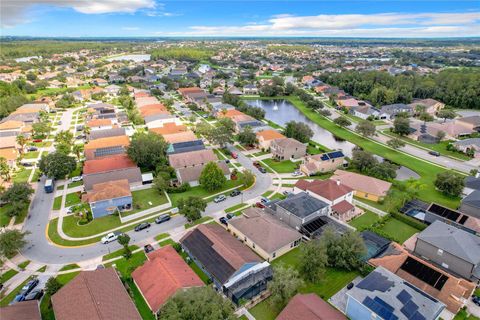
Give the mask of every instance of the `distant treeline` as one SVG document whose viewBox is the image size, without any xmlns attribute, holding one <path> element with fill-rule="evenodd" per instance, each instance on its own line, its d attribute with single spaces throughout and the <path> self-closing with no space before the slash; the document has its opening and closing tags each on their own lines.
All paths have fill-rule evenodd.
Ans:
<svg viewBox="0 0 480 320">
<path fill-rule="evenodd" d="M 267 49 L 270 51 L 275 52 L 283 51 L 284 52 L 306 51 L 312 51 L 313 49 L 313 47 L 306 45 L 297 45 L 291 44 L 293 45 L 268 45 Z"/>
<path fill-rule="evenodd" d="M 377 71 L 362 72 L 356 71 L 350 71 L 339 73 L 326 73 L 320 76 L 321 80 L 331 85 L 338 86 L 346 92 L 358 98 L 367 100 L 378 106 L 395 103 L 410 103 L 413 98 L 432 98 L 440 101 L 451 107 L 466 109 L 480 109 L 480 70 L 472 69 L 446 69 L 437 74 L 433 74 L 422 76 L 412 72 L 395 76 L 389 74 L 385 72 Z"/>
<path fill-rule="evenodd" d="M 23 81 L 17 81 L 11 84 L 1 81 L 0 82 L 0 119 L 1 119 L 7 116 L 12 112 L 25 103 L 28 102 L 24 89 L 22 87 Z"/>
<path fill-rule="evenodd" d="M 166 59 L 164 60 L 172 59 L 190 61 L 198 61 L 205 60 L 209 59 L 213 54 L 214 56 L 214 51 L 209 49 L 200 48 L 192 47 L 173 47 L 169 48 L 160 48 L 151 50 L 151 55 L 152 59 L 156 60 L 161 59 Z"/>
</svg>

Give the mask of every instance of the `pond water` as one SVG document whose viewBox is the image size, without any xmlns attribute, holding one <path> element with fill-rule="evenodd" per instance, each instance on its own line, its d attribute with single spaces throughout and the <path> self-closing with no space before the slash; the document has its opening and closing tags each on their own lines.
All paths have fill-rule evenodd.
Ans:
<svg viewBox="0 0 480 320">
<path fill-rule="evenodd" d="M 321 144 L 332 150 L 341 149 L 345 155 L 351 157 L 352 151 L 355 145 L 347 141 L 337 138 L 330 132 L 324 129 L 317 124 L 308 119 L 308 118 L 287 100 L 246 100 L 246 103 L 253 106 L 260 107 L 265 110 L 267 119 L 283 126 L 288 122 L 293 120 L 294 121 L 306 123 L 311 128 L 314 133 L 312 140 Z"/>
<path fill-rule="evenodd" d="M 148 61 L 151 59 L 151 55 L 149 54 L 133 54 L 129 55 L 122 55 L 109 58 L 105 59 L 110 62 L 115 61 L 130 61 L 139 62 Z"/>
</svg>

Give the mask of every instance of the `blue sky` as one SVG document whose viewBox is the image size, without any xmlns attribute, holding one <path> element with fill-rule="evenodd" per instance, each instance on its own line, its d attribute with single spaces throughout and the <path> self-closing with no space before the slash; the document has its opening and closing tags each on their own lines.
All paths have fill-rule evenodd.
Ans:
<svg viewBox="0 0 480 320">
<path fill-rule="evenodd" d="M 368 1 L 313 0 L 307 1 L 197 1 L 117 0 L 1 0 L 1 35 L 40 36 L 148 36 L 320 36 L 343 37 L 447 37 L 480 36 L 480 1 L 386 1 L 382 0 Z"/>
</svg>

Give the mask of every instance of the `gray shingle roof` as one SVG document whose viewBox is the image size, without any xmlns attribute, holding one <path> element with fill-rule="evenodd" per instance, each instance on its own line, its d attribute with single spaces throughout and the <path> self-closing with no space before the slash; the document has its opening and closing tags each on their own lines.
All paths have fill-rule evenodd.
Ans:
<svg viewBox="0 0 480 320">
<path fill-rule="evenodd" d="M 285 209 L 296 216 L 303 219 L 303 218 L 307 217 L 313 213 L 329 205 L 322 201 L 311 196 L 304 192 L 301 192 L 284 200 L 275 204 Z"/>
<path fill-rule="evenodd" d="M 462 204 L 468 204 L 468 205 L 476 208 L 480 208 L 480 190 L 475 190 L 475 191 L 471 193 L 462 200 Z M 480 248 L 479 249 L 480 251 Z"/>
</svg>

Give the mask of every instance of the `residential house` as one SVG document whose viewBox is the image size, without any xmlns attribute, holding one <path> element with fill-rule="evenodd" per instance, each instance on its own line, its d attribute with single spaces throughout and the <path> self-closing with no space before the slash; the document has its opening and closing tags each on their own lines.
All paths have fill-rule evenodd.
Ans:
<svg viewBox="0 0 480 320">
<path fill-rule="evenodd" d="M 391 243 L 387 249 L 378 256 L 367 261 L 374 266 L 381 266 L 428 294 L 444 303 L 449 311 L 455 314 L 461 309 L 472 294 L 475 289 L 475 284 L 462 278 L 456 277 L 436 266 L 423 260 L 409 252 L 402 246 L 396 243 Z"/>
<path fill-rule="evenodd" d="M 304 180 L 298 180 L 294 188 L 294 193 L 304 192 L 326 203 L 330 206 L 330 215 L 345 222 L 350 220 L 360 213 L 360 211 L 356 211 L 353 202 L 353 197 L 354 189 L 342 184 L 338 181 L 328 179 L 326 180 L 314 180 L 311 182 Z"/>
<path fill-rule="evenodd" d="M 457 150 L 461 151 L 467 154 L 473 154 L 474 158 L 480 158 L 480 138 L 467 138 L 469 139 L 459 140 L 453 143 L 453 144 Z"/>
<path fill-rule="evenodd" d="M 349 110 L 354 107 L 358 107 L 361 105 L 359 101 L 357 99 L 353 98 L 349 98 L 345 99 L 339 99 L 335 100 L 336 103 L 339 108 L 345 108 L 348 110 Z"/>
<path fill-rule="evenodd" d="M 268 262 L 262 262 L 258 256 L 246 246 L 239 241 L 221 226 L 217 224 L 201 224 L 186 234 L 180 241 L 183 249 L 191 258 L 207 275 L 212 280 L 215 287 L 238 305 L 241 301 L 250 299 L 260 294 L 266 290 L 268 281 L 272 279 L 273 275 L 272 268 Z"/>
<path fill-rule="evenodd" d="M 412 106 L 401 103 L 396 103 L 398 104 L 394 104 L 386 105 L 382 106 L 380 110 L 379 118 L 385 120 L 391 120 L 395 118 L 399 113 L 406 113 L 410 116 L 412 116 L 413 115 L 415 110 L 412 107 Z"/>
<path fill-rule="evenodd" d="M 300 171 L 304 173 L 308 176 L 333 171 L 343 166 L 345 162 L 345 157 L 342 151 L 334 151 L 315 155 L 307 155 L 300 166 Z"/>
<path fill-rule="evenodd" d="M 259 91 L 256 85 L 252 84 L 248 84 L 243 87 L 243 94 L 248 95 L 258 95 Z"/>
<path fill-rule="evenodd" d="M 117 180 L 94 184 L 89 192 L 83 195 L 82 200 L 90 205 L 91 212 L 92 212 L 93 219 L 120 212 L 128 211 L 132 209 L 133 200 L 130 188 L 129 182 L 127 179 Z"/>
<path fill-rule="evenodd" d="M 414 99 L 411 104 L 408 104 L 414 109 L 412 110 L 416 110 L 416 107 L 419 106 L 425 108 L 425 112 L 429 113 L 430 115 L 434 115 L 439 111 L 445 107 L 445 104 L 434 99 L 429 98 L 427 99 Z"/>
<path fill-rule="evenodd" d="M 197 87 L 191 87 L 187 88 L 181 88 L 177 90 L 179 94 L 183 97 L 184 101 L 188 102 L 192 102 L 195 103 L 197 98 L 198 99 L 203 99 L 207 97 L 207 93 L 202 89 Z"/>
<path fill-rule="evenodd" d="M 301 243 L 302 236 L 303 235 L 283 222 L 276 219 L 271 215 L 258 208 L 250 207 L 243 211 L 242 216 L 228 221 L 228 229 L 232 234 L 258 254 L 262 258 L 269 262 L 279 257 L 295 248 Z"/>
<path fill-rule="evenodd" d="M 97 184 L 120 179 L 125 179 L 133 186 L 141 185 L 142 181 L 141 172 L 137 165 L 125 154 L 119 154 L 92 160 L 85 160 L 83 168 L 83 181 L 85 190 L 88 191 L 92 189 L 95 184 Z"/>
<path fill-rule="evenodd" d="M 85 156 L 87 160 L 91 160 L 107 156 L 126 153 L 125 152 L 130 143 L 128 136 L 116 136 L 112 137 L 101 138 L 90 141 L 84 145 L 84 150 Z"/>
<path fill-rule="evenodd" d="M 94 130 L 87 134 L 87 139 L 90 140 L 96 140 L 96 139 L 112 137 L 125 136 L 126 132 L 125 128 L 119 127 L 115 127 L 115 128 L 100 130 Z"/>
<path fill-rule="evenodd" d="M 102 130 L 111 129 L 113 128 L 113 123 L 111 119 L 92 119 L 85 124 L 90 128 L 91 132 L 98 130 Z"/>
<path fill-rule="evenodd" d="M 480 132 L 480 116 L 476 115 L 477 116 L 473 116 L 463 117 L 455 120 L 457 123 L 470 129 L 471 130 L 476 132 Z"/>
<path fill-rule="evenodd" d="M 306 154 L 307 146 L 304 144 L 292 138 L 285 138 L 283 139 L 276 139 L 271 142 L 271 146 L 270 148 L 273 158 L 280 160 L 298 159 L 304 157 Z"/>
<path fill-rule="evenodd" d="M 419 256 L 445 269 L 454 274 L 476 282 L 480 281 L 480 237 L 440 221 L 435 221 L 418 235 L 415 245 L 414 252 Z"/>
<path fill-rule="evenodd" d="M 223 103 L 219 103 L 212 106 L 211 114 L 214 116 L 221 112 L 229 110 L 233 110 L 236 108 L 232 105 Z"/>
<path fill-rule="evenodd" d="M 285 139 L 286 137 L 282 134 L 276 130 L 272 129 L 266 129 L 268 130 L 264 130 L 256 132 L 256 135 L 258 143 L 259 148 L 263 150 L 270 150 L 271 145 L 272 141 L 276 140 L 277 139 Z"/>
<path fill-rule="evenodd" d="M 65 285 L 56 293 L 52 295 L 51 300 L 56 320 L 83 320 L 88 319 L 95 320 L 106 319 L 129 320 L 140 320 L 142 319 L 123 284 L 114 268 L 106 268 L 93 271 L 82 271 L 72 280 Z"/>
<path fill-rule="evenodd" d="M 480 190 L 475 190 L 469 194 L 464 198 L 462 200 L 460 208 L 460 211 L 464 213 L 472 216 L 476 218 L 480 219 Z"/>
<path fill-rule="evenodd" d="M 445 305 L 421 290 L 381 266 L 377 268 L 346 292 L 347 299 L 345 309 L 345 313 L 349 319 L 355 320 L 374 319 L 391 319 L 406 320 L 415 319 L 434 320 L 439 319 Z"/>
<path fill-rule="evenodd" d="M 375 118 L 379 116 L 380 115 L 380 111 L 376 108 L 375 108 L 370 105 L 366 104 L 367 105 L 359 105 L 358 107 L 354 107 L 350 108 L 349 113 L 353 114 L 355 116 L 364 120 L 368 119 L 369 118 Z"/>
<path fill-rule="evenodd" d="M 108 81 L 104 79 L 98 78 L 94 78 L 96 79 L 92 79 L 92 83 L 97 86 L 106 86 L 108 85 Z"/>
<path fill-rule="evenodd" d="M 0 157 L 1 157 L 5 158 L 8 164 L 12 168 L 16 166 L 16 161 L 20 154 L 19 152 L 20 148 L 16 141 L 17 137 L 17 136 L 13 135 L 11 136 L 2 136 L 0 140 Z"/>
<path fill-rule="evenodd" d="M 105 91 L 108 95 L 113 96 L 115 96 L 120 92 L 121 88 L 121 87 L 115 84 L 112 84 L 105 87 Z"/>
<path fill-rule="evenodd" d="M 2 320 L 41 320 L 41 317 L 39 304 L 39 300 L 31 300 L 29 301 L 23 301 L 0 308 L 0 314 Z"/>
<path fill-rule="evenodd" d="M 218 159 L 214 152 L 210 149 L 205 149 L 203 150 L 198 150 L 189 152 L 173 154 L 168 155 L 168 159 L 171 166 L 175 169 L 185 168 L 190 167 L 207 164 L 209 162 L 214 162 L 218 160 Z"/>
<path fill-rule="evenodd" d="M 243 95 L 243 92 L 238 88 L 234 86 L 232 86 L 227 89 L 227 93 L 231 94 L 232 95 L 236 95 L 238 96 Z"/>
<path fill-rule="evenodd" d="M 408 136 L 414 140 L 425 141 L 425 136 L 429 136 L 434 138 L 437 140 L 434 142 L 439 142 L 437 137 L 440 131 L 441 132 L 445 133 L 445 140 L 455 139 L 459 137 L 469 135 L 475 132 L 467 126 L 462 124 L 456 120 L 442 122 L 432 122 L 424 123 L 420 121 L 412 121 L 410 125 L 412 133 Z"/>
<path fill-rule="evenodd" d="M 192 140 L 183 142 L 179 142 L 170 144 L 166 152 L 168 154 L 176 154 L 189 152 L 203 150 L 205 149 L 205 146 L 202 140 L 195 137 L 195 140 Z"/>
<path fill-rule="evenodd" d="M 178 143 L 190 142 L 193 141 L 198 140 L 198 139 L 194 133 L 190 130 L 182 132 L 165 135 L 163 135 L 163 137 L 167 143 L 173 144 L 174 145 Z"/>
<path fill-rule="evenodd" d="M 153 133 L 159 134 L 163 136 L 173 134 L 185 132 L 189 130 L 185 125 L 178 125 L 175 123 L 167 123 L 163 125 L 165 126 L 150 129 L 150 131 L 155 132 Z"/>
<path fill-rule="evenodd" d="M 337 169 L 334 174 L 330 179 L 335 181 L 339 181 L 342 185 L 346 185 L 354 190 L 354 195 L 361 198 L 377 202 L 385 197 L 387 193 L 391 187 L 391 183 L 375 178 L 352 172 Z"/>
<path fill-rule="evenodd" d="M 149 129 L 154 128 L 163 127 L 165 124 L 170 123 L 176 123 L 174 124 L 179 125 L 181 124 L 181 120 L 175 116 L 171 114 L 163 113 L 159 113 L 152 115 L 144 117 L 144 118 L 146 125 Z"/>
<path fill-rule="evenodd" d="M 277 317 L 276 320 L 346 320 L 346 317 L 339 311 L 333 307 L 314 293 L 303 294 L 297 293 L 290 301 Z"/>
<path fill-rule="evenodd" d="M 176 174 L 179 184 L 188 183 L 192 186 L 198 186 L 200 177 L 203 170 L 206 164 L 201 164 L 203 165 L 199 165 L 176 169 Z M 216 161 L 216 163 L 221 170 L 226 179 L 230 180 L 231 177 L 230 172 L 228 165 L 225 161 Z"/>
<path fill-rule="evenodd" d="M 147 261 L 141 266 L 132 272 L 132 279 L 152 312 L 156 314 L 165 303 L 174 295 L 179 291 L 194 287 L 199 287 L 205 285 L 197 275 L 176 251 L 172 246 L 168 245 L 147 254 Z"/>
</svg>

